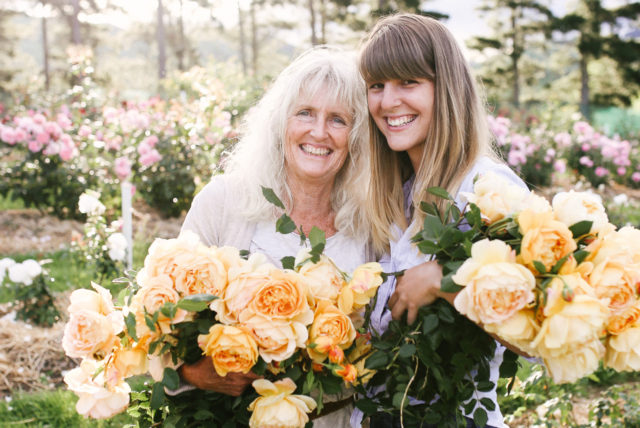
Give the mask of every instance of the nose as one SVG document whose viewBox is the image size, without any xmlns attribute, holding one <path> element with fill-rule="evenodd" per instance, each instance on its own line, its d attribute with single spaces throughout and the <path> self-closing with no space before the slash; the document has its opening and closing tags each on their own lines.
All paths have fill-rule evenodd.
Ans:
<svg viewBox="0 0 640 428">
<path fill-rule="evenodd" d="M 326 138 L 328 133 L 327 128 L 327 124 L 325 118 L 320 116 L 321 117 L 316 117 L 312 124 L 311 123 L 310 135 L 315 138 L 320 140 Z"/>
<path fill-rule="evenodd" d="M 392 109 L 396 107 L 400 104 L 399 95 L 397 90 L 394 85 L 390 84 L 385 84 L 385 85 L 382 91 L 381 101 L 380 105 L 383 109 L 387 110 L 388 109 Z"/>
</svg>

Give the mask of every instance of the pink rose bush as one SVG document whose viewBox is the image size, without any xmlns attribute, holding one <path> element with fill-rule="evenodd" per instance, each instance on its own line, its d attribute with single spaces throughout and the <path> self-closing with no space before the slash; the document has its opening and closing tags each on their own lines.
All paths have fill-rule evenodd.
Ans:
<svg viewBox="0 0 640 428">
<path fill-rule="evenodd" d="M 382 281 L 382 271 L 377 263 L 362 264 L 351 276 L 339 270 L 330 258 L 323 256 L 315 262 L 312 254 L 305 250 L 298 255 L 299 262 L 291 269 L 275 268 L 262 254 L 254 254 L 246 259 L 233 247 L 209 247 L 201 243 L 195 234 L 187 231 L 174 239 L 156 239 L 149 249 L 143 267 L 132 280 L 125 299 L 114 304 L 109 291 L 93 283 L 93 290 L 77 290 L 72 293 L 69 307 L 70 319 L 65 328 L 63 347 L 67 355 L 82 359 L 80 366 L 65 377 L 65 382 L 79 397 L 77 412 L 93 418 L 106 418 L 123 411 L 129 403 L 128 377 L 148 372 L 161 387 L 178 387 L 175 369 L 185 362 L 193 363 L 204 356 L 209 358 L 215 371 L 221 376 L 254 371 L 274 381 L 262 379 L 253 383 L 258 395 L 248 409 L 252 410 L 250 426 L 280 426 L 303 427 L 309 419 L 309 413 L 323 404 L 308 396 L 310 390 L 322 390 L 323 385 L 351 384 L 368 373 L 363 363 L 370 348 L 364 340 L 358 340 L 364 309 Z M 335 287 L 335 292 L 324 293 L 322 287 Z M 200 335 L 186 334 L 195 327 Z M 304 384 L 301 395 L 292 394 Z"/>
<path fill-rule="evenodd" d="M 640 231 L 630 226 L 617 230 L 608 220 L 607 215 L 599 197 L 591 193 L 570 191 L 556 194 L 551 205 L 523 196 L 520 188 L 506 182 L 496 175 L 486 174 L 476 181 L 473 193 L 463 195 L 471 203 L 467 212 L 473 230 L 485 230 L 477 235 L 461 265 L 450 276 L 461 289 L 454 302 L 455 308 L 485 329 L 528 354 L 542 359 L 555 383 L 572 382 L 595 371 L 600 363 L 619 371 L 638 371 L 640 344 L 638 340 L 639 318 L 640 244 Z M 511 207 L 494 214 L 495 207 Z M 496 194 L 482 189 L 498 189 Z"/>
</svg>

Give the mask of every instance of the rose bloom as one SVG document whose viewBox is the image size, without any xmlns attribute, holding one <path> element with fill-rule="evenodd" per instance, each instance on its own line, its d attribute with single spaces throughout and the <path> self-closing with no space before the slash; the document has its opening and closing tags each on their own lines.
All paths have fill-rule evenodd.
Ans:
<svg viewBox="0 0 640 428">
<path fill-rule="evenodd" d="M 71 314 L 70 318 L 65 327 L 62 343 L 63 348 L 67 356 L 79 358 L 94 358 L 99 360 L 103 358 L 112 351 L 113 347 L 118 344 L 118 338 L 112 322 L 105 316 L 93 311 L 85 310 L 78 310 Z"/>
<path fill-rule="evenodd" d="M 216 319 L 225 324 L 233 324 L 238 322 L 240 312 L 246 309 L 259 288 L 270 280 L 272 272 L 277 270 L 272 264 L 268 263 L 266 257 L 258 252 L 250 256 L 246 263 L 230 268 L 228 272 L 228 278 L 229 282 L 219 299 L 212 301 L 210 305 L 211 310 L 216 312 Z"/>
<path fill-rule="evenodd" d="M 100 201 L 100 193 L 90 190 L 86 191 L 80 195 L 78 203 L 78 208 L 80 212 L 85 214 L 92 215 L 101 215 L 105 212 L 106 208 Z"/>
<path fill-rule="evenodd" d="M 174 363 L 170 352 L 167 352 L 161 355 L 149 355 L 148 369 L 149 373 L 153 379 L 157 382 L 161 382 L 164 376 L 164 368 L 170 368 L 176 370 L 182 365 L 181 359 Z"/>
<path fill-rule="evenodd" d="M 626 330 L 640 324 L 640 302 L 636 301 L 635 305 L 632 306 L 618 314 L 610 317 L 607 326 L 607 332 L 613 335 L 618 335 L 622 333 Z"/>
<path fill-rule="evenodd" d="M 515 252 L 505 242 L 497 240 L 493 241 L 486 239 L 474 243 L 471 249 L 471 258 L 467 259 L 452 278 L 458 284 L 464 287 L 454 300 L 454 306 L 461 313 L 473 321 L 485 324 L 502 322 L 508 319 L 535 299 L 533 291 L 535 287 L 535 279 L 532 273 L 525 267 L 516 263 Z"/>
<path fill-rule="evenodd" d="M 317 406 L 314 400 L 310 397 L 302 395 L 292 395 L 296 388 L 295 384 L 289 377 L 272 383 L 265 379 L 261 379 L 255 380 L 252 384 L 254 388 L 261 396 L 252 402 L 248 409 L 253 412 L 249 422 L 250 428 L 299 428 L 304 427 L 309 420 L 307 413 L 312 412 Z"/>
<path fill-rule="evenodd" d="M 358 373 L 357 378 L 354 384 L 360 384 L 358 383 L 366 384 L 371 378 L 375 374 L 375 370 L 365 368 L 366 358 L 359 358 L 362 356 L 368 354 L 371 350 L 372 346 L 369 339 L 365 336 L 361 335 L 355 339 L 355 348 L 349 353 L 348 358 L 349 361 L 357 361 L 354 363 Z"/>
<path fill-rule="evenodd" d="M 619 314 L 631 307 L 637 302 L 636 289 L 637 284 L 640 280 L 640 273 L 631 266 L 626 266 L 620 263 L 613 261 L 606 261 L 595 266 L 589 277 L 589 282 L 598 298 L 609 300 L 609 308 L 614 316 Z"/>
<path fill-rule="evenodd" d="M 537 323 L 534 312 L 529 309 L 524 309 L 519 311 L 506 320 L 498 323 L 489 324 L 485 324 L 484 328 L 487 332 L 492 333 L 497 335 L 508 343 L 516 347 L 530 355 L 535 355 L 536 351 L 530 344 L 536 336 L 540 327 Z"/>
<path fill-rule="evenodd" d="M 211 356 L 214 367 L 218 375 L 225 376 L 229 372 L 244 373 L 248 373 L 258 360 L 258 349 L 257 344 L 250 333 L 241 328 L 219 324 L 215 324 L 210 329 L 208 335 L 198 335 L 198 343 L 205 355 Z"/>
<path fill-rule="evenodd" d="M 552 212 L 542 213 L 538 213 L 528 210 L 524 210 L 518 216 L 517 221 L 521 232 L 523 236 L 521 244 L 520 256 L 521 262 L 532 270 L 535 270 L 534 261 L 538 261 L 542 262 L 547 270 L 550 270 L 560 259 L 576 250 L 578 246 L 573 239 L 572 233 L 564 223 L 554 220 Z"/>
<path fill-rule="evenodd" d="M 625 265 L 631 265 L 633 264 L 640 265 L 640 230 L 627 226 L 603 236 L 592 258 L 593 263 L 597 265 L 608 260 L 615 261 Z"/>
<path fill-rule="evenodd" d="M 272 320 L 260 315 L 255 315 L 241 323 L 243 327 L 250 331 L 258 346 L 260 356 L 268 363 L 272 361 L 283 361 L 292 356 L 297 348 L 304 348 L 308 337 L 308 332 L 306 326 L 299 322 L 283 320 Z"/>
<path fill-rule="evenodd" d="M 311 293 L 315 299 L 320 299 L 329 300 L 336 304 L 341 289 L 343 288 L 345 281 L 341 273 L 331 259 L 324 255 L 322 255 L 317 263 L 313 263 L 310 261 L 305 262 L 299 269 L 299 274 L 303 276 L 310 289 Z M 300 263 L 309 257 L 309 249 L 303 249 L 298 254 L 295 261 L 296 265 Z"/>
<path fill-rule="evenodd" d="M 357 378 L 358 372 L 355 366 L 351 364 L 346 364 L 348 365 L 343 366 L 339 369 L 335 370 L 335 374 L 343 378 L 344 381 L 348 383 L 353 383 Z"/>
<path fill-rule="evenodd" d="M 65 375 L 64 380 L 70 390 L 74 392 L 78 397 L 78 401 L 76 405 L 76 410 L 81 415 L 97 419 L 106 419 L 124 411 L 128 407 L 129 401 L 129 394 L 131 390 L 128 384 L 123 380 L 111 385 L 106 383 L 104 375 L 104 371 L 98 372 L 101 367 L 100 363 L 90 359 L 84 359 L 78 367 L 70 371 Z"/>
<path fill-rule="evenodd" d="M 314 344 L 321 339 L 330 338 L 330 345 L 337 345 L 343 349 L 348 348 L 353 342 L 356 336 L 356 332 L 352 322 L 348 316 L 328 301 L 324 300 L 318 302 L 315 313 L 314 320 L 309 331 L 309 345 Z M 314 348 L 308 346 L 307 349 L 310 356 L 314 362 L 319 363 L 323 362 L 327 357 L 327 353 L 322 351 L 326 348 L 327 352 L 331 348 L 325 346 Z"/>
<path fill-rule="evenodd" d="M 91 282 L 91 284 L 95 291 L 84 289 L 77 289 L 72 292 L 70 296 L 70 304 L 67 311 L 71 314 L 80 310 L 87 311 L 92 311 L 106 316 L 114 312 L 115 308 L 113 304 L 112 297 L 110 291 L 99 285 L 97 283 Z"/>
<path fill-rule="evenodd" d="M 125 379 L 134 376 L 146 373 L 148 368 L 148 361 L 146 349 L 142 346 L 136 346 L 132 348 L 125 348 L 119 347 L 115 348 L 105 368 L 106 377 L 110 383 L 117 379 Z"/>
<path fill-rule="evenodd" d="M 513 184 L 504 178 L 492 172 L 488 172 L 477 179 L 474 185 L 474 193 L 461 192 L 461 195 L 470 203 L 474 203 L 481 211 L 483 216 L 487 218 L 490 224 L 505 217 L 515 214 L 520 211 L 529 197 L 529 193 L 527 189 Z"/>
<path fill-rule="evenodd" d="M 168 275 L 172 279 L 174 288 L 182 295 L 190 295 L 202 293 L 221 296 L 227 283 L 227 269 L 221 257 L 228 257 L 226 250 L 220 251 L 215 248 L 210 248 L 200 243 L 198 236 L 189 231 L 174 239 L 156 239 L 150 247 L 144 265 L 150 277 L 160 274 Z M 240 258 L 238 253 L 236 258 Z"/>
<path fill-rule="evenodd" d="M 375 262 L 363 264 L 357 267 L 353 273 L 351 279 L 341 291 L 338 300 L 338 306 L 344 313 L 349 314 L 355 309 L 356 310 L 366 306 L 375 295 L 378 288 L 383 282 L 382 275 L 382 268 L 380 264 Z"/>
<path fill-rule="evenodd" d="M 571 348 L 568 352 L 563 348 L 560 353 L 552 357 L 543 359 L 550 375 L 555 383 L 572 383 L 585 376 L 594 372 L 599 367 L 599 362 L 605 354 L 605 348 L 599 339 L 595 338 L 588 342 Z"/>
<path fill-rule="evenodd" d="M 588 192 L 576 192 L 571 190 L 568 192 L 561 192 L 555 195 L 552 201 L 553 210 L 557 220 L 569 226 L 571 226 L 581 221 L 592 221 L 591 233 L 597 233 L 604 229 L 611 231 L 616 227 L 610 224 L 600 196 L 596 194 Z"/>
<path fill-rule="evenodd" d="M 628 328 L 619 334 L 608 337 L 604 362 L 606 367 L 610 367 L 618 371 L 640 371 L 640 325 L 637 321 L 632 327 Z"/>
<path fill-rule="evenodd" d="M 268 281 L 258 288 L 248 306 L 247 311 L 243 311 L 239 320 L 242 322 L 244 317 L 249 317 L 254 314 L 258 314 L 270 319 L 294 320 L 305 325 L 310 324 L 313 318 L 313 312 L 309 305 L 309 291 L 303 277 L 295 272 L 291 271 L 282 271 L 277 269 L 271 271 L 270 277 Z"/>
<path fill-rule="evenodd" d="M 595 296 L 591 288 L 579 273 L 558 276 L 552 280 L 546 289 L 547 295 L 546 303 L 542 311 L 543 319 L 540 329 L 532 344 L 537 350 L 537 354 L 546 358 L 555 354 L 568 347 L 585 343 L 598 338 L 604 329 L 610 313 L 607 305 Z M 574 294 L 570 302 L 564 299 L 562 294 L 565 283 Z"/>
</svg>

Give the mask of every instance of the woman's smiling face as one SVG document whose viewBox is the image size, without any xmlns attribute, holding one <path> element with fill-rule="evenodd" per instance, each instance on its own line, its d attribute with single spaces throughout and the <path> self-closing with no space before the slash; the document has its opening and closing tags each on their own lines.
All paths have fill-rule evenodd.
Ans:
<svg viewBox="0 0 640 428">
<path fill-rule="evenodd" d="M 389 80 L 377 82 L 368 82 L 368 90 L 367 94 L 369 110 L 377 126 L 386 138 L 388 146 L 395 151 L 407 151 L 413 165 L 418 165 L 423 152 L 428 131 L 432 121 L 434 102 L 434 83 L 422 77 L 410 80 Z"/>
<path fill-rule="evenodd" d="M 351 115 L 346 107 L 337 101 L 329 98 L 322 87 L 314 96 L 302 95 L 294 107 L 293 114 L 288 118 L 285 140 L 285 159 L 288 176 L 303 181 L 323 181 L 332 182 L 342 167 L 347 157 L 349 150 L 349 136 L 352 126 L 352 120 Z"/>
</svg>

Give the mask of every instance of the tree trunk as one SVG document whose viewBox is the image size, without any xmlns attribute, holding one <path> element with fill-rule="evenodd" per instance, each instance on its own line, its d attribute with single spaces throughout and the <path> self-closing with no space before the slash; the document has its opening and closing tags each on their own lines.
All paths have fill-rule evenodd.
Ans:
<svg viewBox="0 0 640 428">
<path fill-rule="evenodd" d="M 240 44 L 240 56 L 243 74 L 246 78 L 247 74 L 247 62 L 245 45 L 246 41 L 245 42 L 244 21 L 244 16 L 243 12 L 241 8 L 240 1 L 237 1 L 238 15 L 239 34 Z"/>
<path fill-rule="evenodd" d="M 158 58 L 158 78 L 163 79 L 166 75 L 166 42 L 164 26 L 164 16 L 162 0 L 158 0 L 157 13 L 157 30 Z"/>
<path fill-rule="evenodd" d="M 311 39 L 311 42 L 312 46 L 316 46 L 318 43 L 318 41 L 316 33 L 316 22 L 315 11 L 314 7 L 313 0 L 308 0 L 308 6 L 310 14 Z"/>
<path fill-rule="evenodd" d="M 72 0 L 72 5 L 73 11 L 70 17 L 71 27 L 71 43 L 78 45 L 82 43 L 82 40 L 80 30 L 80 26 L 78 16 L 80 11 L 79 0 Z"/>
<path fill-rule="evenodd" d="M 588 120 L 590 119 L 590 111 L 589 92 L 590 94 L 589 85 L 589 78 L 587 66 L 587 59 L 585 53 L 581 53 L 580 62 L 581 84 L 580 110 L 584 117 Z"/>
<path fill-rule="evenodd" d="M 326 0 L 321 0 L 321 41 L 319 41 L 323 44 L 327 44 L 326 33 L 327 10 L 327 7 Z"/>
<path fill-rule="evenodd" d="M 519 97 L 520 93 L 519 76 L 519 59 L 521 55 L 521 51 L 522 47 L 519 38 L 519 30 L 517 26 L 517 21 L 518 9 L 512 9 L 511 20 L 513 51 L 511 56 L 512 60 L 513 86 L 512 103 L 513 101 L 514 108 L 519 109 L 520 107 Z"/>
<path fill-rule="evenodd" d="M 178 46 L 177 52 L 178 68 L 181 72 L 185 70 L 184 58 L 185 56 L 185 36 L 184 32 L 183 11 L 183 0 L 179 0 L 178 30 L 179 34 Z"/>
<path fill-rule="evenodd" d="M 50 77 L 49 54 L 48 43 L 47 22 L 47 18 L 43 15 L 41 21 L 42 38 L 43 60 L 44 67 L 43 71 L 45 80 L 45 90 L 48 92 L 50 88 Z"/>
<path fill-rule="evenodd" d="M 258 52 L 257 31 L 257 27 L 255 13 L 255 0 L 250 2 L 250 14 L 251 28 L 252 38 L 251 42 L 252 52 L 252 75 L 257 77 L 258 67 Z"/>
</svg>

